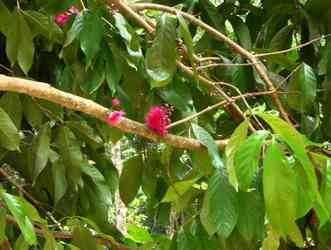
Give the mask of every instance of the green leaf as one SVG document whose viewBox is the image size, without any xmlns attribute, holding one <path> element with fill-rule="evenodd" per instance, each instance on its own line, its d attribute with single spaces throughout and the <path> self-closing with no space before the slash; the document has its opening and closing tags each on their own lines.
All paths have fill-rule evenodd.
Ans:
<svg viewBox="0 0 331 250">
<path fill-rule="evenodd" d="M 231 19 L 231 23 L 238 40 L 240 45 L 246 49 L 250 50 L 252 46 L 252 40 L 251 38 L 249 29 L 246 23 L 244 23 L 242 19 L 240 17 L 236 16 L 232 18 Z"/>
<path fill-rule="evenodd" d="M 318 186 L 317 179 L 315 172 L 314 167 L 305 151 L 305 142 L 304 138 L 297 130 L 287 123 L 281 119 L 277 117 L 270 115 L 266 113 L 258 113 L 258 117 L 259 116 L 269 124 L 275 133 L 280 135 L 281 137 L 288 145 L 294 153 L 295 158 L 300 162 L 305 172 L 309 186 L 310 190 L 314 193 L 315 203 L 315 207 L 317 210 L 318 217 L 320 222 L 320 226 L 324 225 L 329 219 L 329 214 L 327 209 L 324 203 L 318 190 Z"/>
<path fill-rule="evenodd" d="M 294 25 L 288 25 L 281 28 L 272 39 L 269 46 L 272 51 L 275 51 L 287 49 L 291 46 L 292 42 L 292 37 L 293 31 L 295 27 Z"/>
<path fill-rule="evenodd" d="M 231 136 L 227 145 L 226 144 L 225 153 L 225 162 L 227 170 L 229 177 L 229 181 L 236 189 L 238 185 L 238 182 L 235 171 L 234 162 L 234 158 L 237 151 L 241 142 L 247 137 L 247 133 L 249 124 L 249 120 L 245 120 L 237 127 Z"/>
<path fill-rule="evenodd" d="M 0 32 L 1 32 L 5 35 L 7 35 L 8 30 L 10 26 L 10 24 L 12 20 L 12 16 L 11 14 L 2 0 L 0 0 Z"/>
<path fill-rule="evenodd" d="M 12 121 L 6 112 L 1 108 L 0 109 L 0 146 L 4 148 L 9 150 L 14 151 L 19 149 L 20 139 L 20 137 L 17 129 Z"/>
<path fill-rule="evenodd" d="M 134 199 L 138 191 L 141 184 L 142 179 L 142 175 L 143 165 L 142 160 L 140 156 L 135 156 L 130 158 L 123 163 L 123 171 L 120 177 L 119 190 L 120 196 L 123 202 L 127 205 Z"/>
<path fill-rule="evenodd" d="M 79 14 L 75 19 L 73 24 L 71 28 L 68 32 L 66 41 L 64 45 L 65 47 L 69 45 L 77 38 L 78 38 L 80 42 L 80 46 L 82 50 L 86 56 L 87 65 L 91 65 L 90 64 L 92 60 L 98 52 L 100 48 L 100 43 L 102 39 L 103 35 L 104 29 L 103 23 L 98 15 L 92 11 L 88 10 L 82 10 Z M 90 38 L 93 37 L 93 39 Z"/>
<path fill-rule="evenodd" d="M 16 197 L 12 195 L 7 193 L 3 193 L 2 196 L 8 208 L 14 217 L 22 232 L 24 238 L 26 242 L 30 245 L 35 245 L 37 242 L 37 238 L 34 229 L 33 225 L 25 212 L 19 199 Z"/>
<path fill-rule="evenodd" d="M 194 49 L 192 36 L 186 21 L 179 12 L 178 14 L 177 12 L 177 17 L 179 24 L 179 34 L 181 38 L 182 38 L 187 49 L 187 52 L 191 62 L 193 65 L 193 57 Z"/>
<path fill-rule="evenodd" d="M 121 68 L 118 62 L 118 55 L 117 58 L 109 48 L 105 53 L 106 69 L 105 75 L 108 86 L 111 91 L 112 94 L 115 94 L 117 86 L 119 83 L 122 77 L 122 73 Z"/>
<path fill-rule="evenodd" d="M 264 240 L 262 244 L 262 249 L 260 250 L 278 250 L 280 245 L 280 235 L 275 231 L 271 228 L 268 231 L 267 237 Z"/>
<path fill-rule="evenodd" d="M 31 26 L 33 35 L 41 34 L 42 35 L 46 37 L 51 41 L 54 41 L 58 43 L 62 44 L 63 39 L 64 35 L 60 27 L 56 24 L 51 16 L 45 15 L 40 12 L 32 10 L 25 10 L 27 11 L 22 11 L 22 13 L 26 18 L 30 25 Z"/>
<path fill-rule="evenodd" d="M 195 179 L 182 181 L 171 184 L 166 193 L 162 199 L 161 202 L 172 202 L 177 200 L 189 190 L 192 186 L 199 178 L 193 178 Z"/>
<path fill-rule="evenodd" d="M 2 206 L 0 209 L 0 247 L 6 238 L 6 211 Z"/>
<path fill-rule="evenodd" d="M 88 176 L 96 183 L 100 182 L 104 182 L 105 181 L 104 177 L 101 173 L 96 167 L 91 165 L 87 163 L 81 165 L 81 169 L 82 173 L 83 173 Z"/>
<path fill-rule="evenodd" d="M 280 149 L 278 143 L 273 140 L 272 144 L 270 144 L 266 152 L 264 161 L 263 182 L 263 189 L 266 212 L 273 229 L 283 237 L 291 233 L 292 229 L 297 227 L 295 222 L 297 207 L 297 193 L 298 191 L 296 183 L 296 177 L 294 171 L 290 166 L 282 151 Z"/>
<path fill-rule="evenodd" d="M 331 213 L 331 163 L 329 159 L 328 161 L 327 159 L 326 164 L 323 169 L 323 177 L 321 186 L 320 190 L 322 198 L 325 203 L 327 207 L 329 212 Z"/>
<path fill-rule="evenodd" d="M 130 56 L 131 56 L 138 59 L 142 58 L 142 52 L 137 35 L 136 35 L 135 31 L 122 15 L 118 12 L 114 12 L 113 16 L 115 20 L 115 24 L 121 36 L 124 40 L 126 45 L 127 50 Z"/>
<path fill-rule="evenodd" d="M 240 206 L 239 207 L 239 215 L 237 224 L 237 228 L 240 234 L 249 242 L 254 239 L 259 239 L 263 237 L 264 227 L 264 206 L 262 198 L 256 190 L 252 192 L 239 192 L 238 198 Z"/>
<path fill-rule="evenodd" d="M 238 199 L 236 191 L 233 188 L 228 182 L 226 177 L 221 173 L 217 171 L 211 178 L 208 184 L 208 189 L 204 196 L 202 207 L 200 215 L 201 222 L 209 235 L 213 235 L 214 233 L 218 233 L 226 238 L 230 235 L 234 228 L 237 222 L 238 216 Z"/>
<path fill-rule="evenodd" d="M 174 75 L 176 71 L 176 20 L 167 14 L 161 16 L 157 26 L 156 37 L 151 48 L 148 48 L 146 53 L 145 64 L 148 76 L 150 77 L 151 81 L 150 83 L 152 88 L 157 87 L 161 87 L 166 85 L 171 82 Z"/>
<path fill-rule="evenodd" d="M 21 234 L 17 239 L 15 242 L 14 246 L 14 250 L 29 250 L 29 245 L 25 239 L 23 234 Z"/>
<path fill-rule="evenodd" d="M 6 36 L 7 40 L 6 45 L 6 53 L 13 67 L 17 60 L 19 65 L 25 74 L 27 75 L 33 63 L 34 51 L 35 50 L 33 40 L 33 36 L 29 27 L 21 11 L 17 10 L 14 13 L 10 23 L 10 28 L 7 29 L 11 32 L 7 32 Z"/>
<path fill-rule="evenodd" d="M 97 242 L 95 238 L 92 234 L 87 228 L 81 227 L 75 227 L 73 234 L 72 242 L 71 243 L 75 246 L 79 247 L 80 250 L 95 250 L 99 249 L 97 245 Z"/>
<path fill-rule="evenodd" d="M 18 130 L 20 130 L 21 126 L 22 116 L 23 114 L 22 107 L 19 95 L 15 93 L 7 92 L 1 97 L 0 101 L 0 105 L 3 109 L 9 116 L 15 125 Z"/>
<path fill-rule="evenodd" d="M 52 164 L 52 172 L 54 187 L 54 204 L 56 205 L 66 192 L 68 187 L 68 185 L 66 177 L 66 169 L 61 159 L 59 159 Z"/>
<path fill-rule="evenodd" d="M 34 182 L 35 182 L 37 178 L 46 166 L 46 165 L 48 161 L 50 146 L 51 137 L 51 131 L 50 127 L 48 123 L 44 124 L 46 125 L 43 125 L 38 134 L 33 144 L 35 157 L 34 155 L 34 167 L 33 174 Z"/>
<path fill-rule="evenodd" d="M 80 86 L 80 88 L 84 91 L 89 94 L 91 94 L 97 91 L 101 86 L 105 79 L 105 72 L 104 67 L 105 67 L 103 58 L 100 56 L 98 56 L 95 63 L 94 67 L 87 72 L 87 78 Z"/>
<path fill-rule="evenodd" d="M 145 229 L 132 224 L 128 224 L 127 226 L 128 234 L 128 238 L 138 243 L 144 244 L 145 243 L 153 241 L 153 239 L 149 233 Z"/>
<path fill-rule="evenodd" d="M 240 188 L 245 191 L 249 188 L 251 183 L 255 176 L 259 166 L 260 154 L 261 148 L 270 132 L 262 130 L 256 132 L 250 136 L 240 144 L 235 154 L 234 161 L 235 170 L 239 185 Z"/>
<path fill-rule="evenodd" d="M 210 156 L 212 160 L 212 163 L 216 169 L 217 167 L 218 169 L 223 167 L 223 162 L 219 154 L 219 149 L 211 135 L 203 128 L 196 124 L 192 124 L 192 126 L 193 132 L 196 137 L 201 143 L 203 145 L 206 147 L 207 147 L 209 155 Z"/>
<path fill-rule="evenodd" d="M 31 127 L 36 128 L 40 126 L 43 122 L 43 114 L 38 104 L 37 100 L 32 98 L 28 96 L 23 96 L 22 100 L 23 112 L 25 117 L 27 121 L 30 125 Z"/>
<path fill-rule="evenodd" d="M 74 134 L 68 127 L 63 126 L 58 129 L 58 134 L 56 139 L 56 143 L 58 147 L 61 156 L 66 167 L 67 175 L 74 185 L 80 185 L 82 181 L 81 176 L 81 169 L 80 167 L 83 162 L 83 156 L 81 151 L 80 146 Z"/>
<path fill-rule="evenodd" d="M 300 112 L 309 112 L 313 107 L 316 96 L 317 80 L 314 72 L 312 68 L 308 65 L 303 63 L 300 67 L 290 78 L 288 88 L 289 92 L 298 93 L 293 95 L 289 94 L 288 99 L 288 103 L 290 107 Z"/>
</svg>

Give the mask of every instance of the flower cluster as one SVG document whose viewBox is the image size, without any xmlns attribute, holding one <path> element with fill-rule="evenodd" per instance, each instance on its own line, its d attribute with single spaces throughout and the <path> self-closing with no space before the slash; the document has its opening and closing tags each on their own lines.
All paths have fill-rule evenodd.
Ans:
<svg viewBox="0 0 331 250">
<path fill-rule="evenodd" d="M 165 136 L 168 132 L 166 127 L 170 124 L 170 120 L 168 116 L 167 112 L 165 108 L 161 106 L 153 106 L 155 107 L 151 107 L 145 119 L 145 123 L 147 127 L 156 133 L 161 136 Z"/>
<path fill-rule="evenodd" d="M 56 24 L 60 26 L 60 27 L 64 26 L 65 23 L 69 20 L 72 15 L 76 15 L 75 16 L 79 14 L 79 10 L 74 6 L 71 6 L 67 11 L 56 16 L 55 15 L 55 20 Z"/>
<path fill-rule="evenodd" d="M 148 128 L 153 131 L 162 137 L 168 134 L 168 126 L 170 123 L 170 121 L 167 110 L 165 107 L 161 106 L 154 106 L 152 107 L 151 107 L 145 118 L 145 123 Z M 118 124 L 126 113 L 122 110 L 119 111 L 114 111 L 109 113 L 106 119 L 106 121 L 109 126 L 113 126 Z M 112 100 L 112 105 L 113 107 L 118 106 L 120 105 L 120 101 L 116 98 Z"/>
</svg>

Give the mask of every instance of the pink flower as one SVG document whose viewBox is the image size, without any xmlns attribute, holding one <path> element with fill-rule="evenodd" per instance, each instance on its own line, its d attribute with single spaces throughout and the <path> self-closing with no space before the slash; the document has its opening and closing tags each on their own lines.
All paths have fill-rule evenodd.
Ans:
<svg viewBox="0 0 331 250">
<path fill-rule="evenodd" d="M 145 123 L 149 129 L 153 130 L 153 131 L 161 136 L 165 136 L 168 132 L 167 130 L 167 126 L 170 124 L 170 120 L 164 108 L 159 106 L 153 106 L 155 107 L 151 107 L 145 119 Z"/>
<path fill-rule="evenodd" d="M 123 111 L 113 111 L 115 112 L 110 112 L 107 117 L 106 120 L 106 121 L 109 126 L 113 126 L 119 123 L 122 118 L 125 114 L 125 112 Z"/>
<path fill-rule="evenodd" d="M 67 13 L 69 15 L 78 15 L 80 11 L 79 10 L 78 8 L 73 5 L 67 10 L 66 14 Z"/>
<path fill-rule="evenodd" d="M 69 20 L 70 16 L 68 16 L 68 15 L 64 13 L 65 14 L 62 14 L 55 16 L 55 20 L 56 24 L 60 26 L 60 27 L 64 26 L 65 23 Z"/>
<path fill-rule="evenodd" d="M 112 100 L 112 105 L 113 107 L 117 106 L 121 104 L 121 101 L 119 99 L 115 98 L 113 99 Z"/>
</svg>

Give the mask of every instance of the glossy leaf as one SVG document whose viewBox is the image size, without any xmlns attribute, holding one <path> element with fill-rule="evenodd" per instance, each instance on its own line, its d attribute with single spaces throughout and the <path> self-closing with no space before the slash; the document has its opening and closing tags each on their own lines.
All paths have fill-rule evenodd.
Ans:
<svg viewBox="0 0 331 250">
<path fill-rule="evenodd" d="M 290 166 L 287 160 L 281 151 L 277 142 L 273 141 L 268 147 L 264 161 L 263 182 L 263 190 L 267 216 L 274 230 L 282 236 L 289 235 L 297 230 L 297 226 L 295 222 L 297 207 L 297 195 L 298 189 L 296 183 L 296 179 L 294 171 Z"/>
<path fill-rule="evenodd" d="M 140 156 L 135 156 L 123 162 L 123 171 L 120 177 L 119 188 L 120 196 L 123 202 L 127 205 L 134 199 L 138 191 L 141 184 L 142 178 L 142 164 L 143 164 L 141 159 Z"/>
<path fill-rule="evenodd" d="M 21 203 L 16 197 L 12 195 L 7 193 L 3 193 L 2 197 L 4 200 L 10 211 L 14 217 L 19 226 L 24 238 L 29 245 L 35 245 L 37 241 L 37 238 L 34 229 L 34 227 L 31 221 L 26 214 L 23 208 Z"/>
<path fill-rule="evenodd" d="M 54 204 L 57 204 L 62 197 L 63 197 L 67 190 L 68 186 L 67 180 L 66 177 L 66 170 L 62 160 L 59 159 L 52 164 L 52 174 L 54 185 Z"/>
<path fill-rule="evenodd" d="M 198 179 L 199 178 L 194 178 L 196 179 L 182 181 L 171 184 L 168 189 L 165 195 L 162 199 L 161 202 L 172 202 L 177 200 L 178 199 L 187 192 Z"/>
<path fill-rule="evenodd" d="M 72 241 L 71 243 L 75 246 L 76 246 L 81 250 L 98 250 L 96 239 L 92 236 L 92 234 L 87 228 L 81 227 L 76 227 L 73 232 L 73 236 Z"/>
<path fill-rule="evenodd" d="M 3 2 L 4 1 L 0 1 L 0 32 L 1 32 L 6 35 L 8 31 L 8 28 L 10 24 L 12 17 L 12 16 L 7 7 Z"/>
<path fill-rule="evenodd" d="M 225 157 L 226 161 L 225 162 L 227 170 L 229 177 L 229 182 L 236 188 L 238 185 L 238 181 L 236 175 L 234 164 L 234 158 L 237 151 L 242 141 L 244 141 L 247 136 L 247 134 L 249 122 L 250 121 L 246 120 L 240 124 L 235 130 L 231 136 L 227 145 L 226 144 L 225 153 Z"/>
<path fill-rule="evenodd" d="M 18 94 L 14 93 L 7 92 L 1 97 L 0 101 L 0 105 L 3 109 L 9 116 L 15 125 L 18 130 L 20 130 L 23 113 L 22 106 L 20 98 Z"/>
<path fill-rule="evenodd" d="M 238 178 L 239 187 L 243 190 L 247 190 L 250 186 L 253 179 L 256 174 L 259 167 L 260 154 L 262 146 L 266 139 L 269 134 L 267 131 L 261 130 L 263 131 L 258 131 L 250 136 L 240 144 L 235 155 L 234 160 L 234 164 L 237 180 Z"/>
<path fill-rule="evenodd" d="M 83 162 L 83 156 L 78 142 L 73 132 L 67 127 L 63 126 L 59 128 L 57 136 L 56 141 L 59 151 L 67 170 L 67 175 L 74 185 L 80 185 L 82 180 L 81 179 L 81 171 L 80 167 Z"/>
<path fill-rule="evenodd" d="M 316 201 L 315 207 L 317 210 L 321 225 L 323 225 L 329 219 L 329 214 L 318 190 L 317 179 L 315 173 L 314 167 L 306 153 L 304 145 L 305 145 L 305 141 L 303 136 L 297 130 L 287 123 L 281 119 L 265 113 L 259 113 L 258 115 L 268 123 L 276 134 L 279 134 L 282 138 L 288 145 L 294 153 L 295 157 L 301 164 L 303 168 L 306 175 L 309 187 L 314 194 Z"/>
<path fill-rule="evenodd" d="M 209 155 L 212 160 L 212 163 L 214 167 L 218 169 L 223 167 L 223 162 L 221 158 L 220 157 L 218 147 L 215 142 L 211 135 L 203 128 L 196 124 L 192 124 L 192 126 L 193 132 L 196 137 L 201 143 L 203 145 L 206 147 L 207 147 Z"/>
<path fill-rule="evenodd" d="M 153 43 L 151 48 L 148 49 L 146 53 L 145 64 L 148 76 L 150 77 L 150 84 L 152 88 L 157 87 L 161 87 L 166 85 L 172 81 L 173 76 L 176 71 L 176 19 L 173 19 L 170 15 L 165 14 L 160 17 L 157 28 L 157 32 L 156 37 Z"/>
<path fill-rule="evenodd" d="M 308 65 L 303 63 L 300 67 L 292 76 L 289 81 L 289 87 L 288 85 L 289 92 L 298 93 L 294 95 L 289 95 L 288 99 L 288 103 L 290 107 L 300 112 L 309 112 L 313 107 L 316 96 L 317 80 L 314 72 L 312 68 Z"/>
<path fill-rule="evenodd" d="M 1 108 L 0 109 L 0 146 L 6 149 L 11 150 L 18 150 L 19 148 L 20 141 L 20 137 L 17 129 L 12 121 L 6 112 Z"/>
<path fill-rule="evenodd" d="M 226 238 L 230 235 L 237 223 L 238 217 L 238 206 L 239 206 L 237 194 L 231 185 L 227 182 L 227 178 L 220 172 L 216 172 L 211 178 L 208 184 L 208 189 L 204 196 L 202 208 L 200 215 L 201 222 L 209 235 L 213 235 L 215 233 L 219 234 Z"/>
<path fill-rule="evenodd" d="M 34 51 L 35 50 L 33 40 L 33 36 L 29 27 L 23 15 L 20 11 L 15 11 L 12 18 L 10 22 L 10 28 L 8 28 L 11 32 L 7 32 L 6 36 L 7 40 L 6 45 L 6 52 L 12 66 L 17 62 L 25 74 L 27 75 L 33 63 Z"/>
<path fill-rule="evenodd" d="M 37 178 L 46 166 L 49 156 L 50 145 L 51 137 L 50 139 L 51 134 L 51 130 L 49 124 L 45 124 L 40 130 L 39 133 L 36 138 L 33 145 L 34 149 L 34 155 L 35 153 L 34 160 L 34 169 L 33 173 L 34 177 L 34 182 L 35 182 Z"/>
<path fill-rule="evenodd" d="M 37 100 L 27 96 L 24 96 L 22 99 L 23 110 L 24 116 L 31 127 L 36 128 L 42 125 L 43 121 L 43 115 L 41 111 L 40 107 Z"/>
</svg>

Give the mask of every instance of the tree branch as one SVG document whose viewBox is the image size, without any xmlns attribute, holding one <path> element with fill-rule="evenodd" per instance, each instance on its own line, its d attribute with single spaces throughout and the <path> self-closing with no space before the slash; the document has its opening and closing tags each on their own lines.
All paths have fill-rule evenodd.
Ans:
<svg viewBox="0 0 331 250">
<path fill-rule="evenodd" d="M 179 13 L 187 20 L 193 24 L 202 28 L 213 37 L 218 40 L 226 43 L 235 51 L 247 59 L 252 63 L 256 70 L 256 71 L 261 78 L 268 86 L 268 90 L 272 92 L 271 95 L 274 104 L 275 104 L 281 115 L 287 122 L 291 124 L 291 122 L 286 111 L 285 110 L 276 92 L 272 82 L 268 76 L 261 63 L 258 63 L 257 59 L 254 55 L 226 36 L 217 30 L 207 24 L 203 22 L 199 19 L 187 13 L 168 6 L 158 4 L 148 3 L 136 3 L 129 6 L 136 11 L 139 11 L 147 9 L 157 10 L 170 13 L 176 15 Z M 116 2 L 120 2 L 120 0 L 116 0 Z M 124 5 L 123 2 L 119 4 Z"/>
<path fill-rule="evenodd" d="M 108 0 L 109 5 L 114 8 L 114 7 L 118 9 L 123 15 L 132 20 L 145 29 L 150 35 L 154 35 L 155 28 L 151 25 L 132 9 L 127 5 L 120 0 Z M 240 121 L 246 118 L 244 114 L 236 103 L 232 101 L 231 97 L 226 94 L 222 89 L 217 86 L 214 82 L 207 79 L 200 75 L 197 76 L 199 81 L 214 90 L 230 103 L 233 108 L 235 112 L 230 112 L 230 114 L 235 121 Z M 182 61 L 177 60 L 176 64 L 179 69 L 183 72 L 191 77 L 195 76 L 194 72 L 188 67 L 181 62 Z M 250 129 L 254 131 L 254 127 L 250 124 Z"/>
<path fill-rule="evenodd" d="M 84 98 L 68 93 L 59 90 L 46 83 L 19 78 L 6 76 L 0 74 L 0 91 L 10 91 L 24 94 L 49 101 L 60 105 L 69 109 L 79 111 L 85 113 L 102 121 L 106 121 L 107 116 L 110 110 L 88 99 Z M 156 134 L 147 128 L 145 125 L 127 118 L 123 118 L 115 127 L 125 132 L 136 134 L 149 139 L 154 142 L 158 142 L 162 141 L 165 143 L 177 148 L 194 149 L 202 149 L 205 147 L 197 140 L 175 135 L 169 134 L 161 138 Z M 227 140 L 216 141 L 221 150 L 225 147 Z"/>
</svg>

